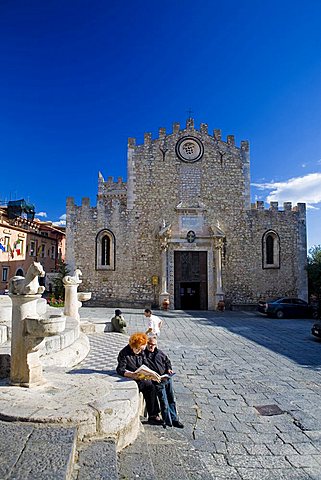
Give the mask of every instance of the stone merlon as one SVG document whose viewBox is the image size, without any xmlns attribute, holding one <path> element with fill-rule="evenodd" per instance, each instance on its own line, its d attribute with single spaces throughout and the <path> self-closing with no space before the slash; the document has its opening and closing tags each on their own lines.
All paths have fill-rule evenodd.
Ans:
<svg viewBox="0 0 321 480">
<path fill-rule="evenodd" d="M 135 147 L 136 143 L 136 138 L 130 137 L 128 139 L 128 147 L 131 148 Z"/>
<path fill-rule="evenodd" d="M 306 210 L 306 204 L 304 203 L 299 203 L 295 206 L 292 207 L 292 202 L 284 202 L 283 205 L 283 210 L 279 210 L 279 205 L 277 201 L 274 201 L 270 202 L 269 207 L 265 209 L 264 202 L 265 201 L 255 201 L 257 202 L 251 204 L 251 208 L 252 210 L 277 211 L 282 212 L 284 211 L 301 212 L 305 214 Z"/>
<path fill-rule="evenodd" d="M 145 145 L 149 145 L 151 142 L 151 137 L 152 137 L 151 133 L 147 132 L 149 133 L 144 133 L 144 143 Z"/>
<path fill-rule="evenodd" d="M 159 128 L 159 138 L 163 139 L 166 135 L 166 129 L 164 128 Z"/>
<path fill-rule="evenodd" d="M 193 135 L 193 130 L 198 131 L 203 135 L 209 135 L 208 130 L 208 124 L 201 122 L 199 130 L 195 129 L 194 120 L 193 118 L 188 118 L 186 122 L 186 130 L 181 132 L 180 128 L 180 124 L 177 122 L 173 123 L 173 134 L 185 133 Z M 166 138 L 166 129 L 162 126 L 158 131 L 158 138 L 153 141 L 152 134 L 149 132 L 144 133 L 144 140 L 143 145 L 147 146 L 151 145 L 154 141 L 163 140 Z M 226 141 L 222 139 L 222 133 L 221 129 L 214 129 L 213 134 L 213 138 L 217 141 L 223 142 L 232 147 L 236 146 L 235 141 L 235 136 L 231 134 L 226 136 Z M 128 140 L 128 149 L 135 149 L 136 146 L 139 147 L 141 144 L 136 145 L 136 138 L 129 137 Z M 246 140 L 242 140 L 239 147 L 242 151 L 248 153 L 249 151 L 249 142 Z"/>
<path fill-rule="evenodd" d="M 233 135 L 228 135 L 227 138 L 227 142 L 229 145 L 233 145 L 234 147 L 235 143 L 235 136 Z"/>
<path fill-rule="evenodd" d="M 89 207 L 90 205 L 90 201 L 89 197 L 83 197 L 82 200 L 82 206 L 85 207 Z"/>
<path fill-rule="evenodd" d="M 180 128 L 180 124 L 176 122 L 174 123 L 173 124 L 173 132 L 174 134 L 179 133 Z"/>
</svg>

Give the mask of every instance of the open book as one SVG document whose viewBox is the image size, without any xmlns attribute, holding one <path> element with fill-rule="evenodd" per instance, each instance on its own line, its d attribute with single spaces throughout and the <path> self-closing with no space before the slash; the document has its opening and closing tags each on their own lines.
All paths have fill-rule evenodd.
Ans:
<svg viewBox="0 0 321 480">
<path fill-rule="evenodd" d="M 160 375 L 156 372 L 145 365 L 142 365 L 133 373 L 138 374 L 138 378 L 141 380 L 152 380 L 157 382 L 161 382 L 164 379 L 169 378 L 175 374 L 168 374 Z"/>
</svg>

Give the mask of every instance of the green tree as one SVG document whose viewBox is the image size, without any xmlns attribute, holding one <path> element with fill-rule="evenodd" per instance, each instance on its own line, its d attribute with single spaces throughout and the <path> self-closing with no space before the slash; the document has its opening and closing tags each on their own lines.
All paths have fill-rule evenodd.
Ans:
<svg viewBox="0 0 321 480">
<path fill-rule="evenodd" d="M 64 295 L 65 291 L 63 282 L 63 278 L 68 275 L 70 274 L 70 270 L 68 266 L 63 260 L 59 259 L 58 262 L 58 272 L 57 277 L 53 280 L 54 290 L 54 294 L 57 299 L 59 298 L 64 299 Z"/>
<path fill-rule="evenodd" d="M 317 245 L 309 249 L 308 256 L 308 262 L 307 266 L 308 280 L 309 296 L 314 295 L 321 301 L 321 245 Z"/>
</svg>

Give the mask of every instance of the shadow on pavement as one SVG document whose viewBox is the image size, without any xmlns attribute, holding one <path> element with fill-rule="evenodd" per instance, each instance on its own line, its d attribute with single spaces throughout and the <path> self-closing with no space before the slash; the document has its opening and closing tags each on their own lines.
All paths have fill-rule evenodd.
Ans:
<svg viewBox="0 0 321 480">
<path fill-rule="evenodd" d="M 199 324 L 223 328 L 231 332 L 241 336 L 266 348 L 272 351 L 288 358 L 300 365 L 310 367 L 317 369 L 321 367 L 321 342 L 315 340 L 311 333 L 311 326 L 316 322 L 312 319 L 284 319 L 280 320 L 263 316 L 255 312 L 245 312 L 225 311 L 224 313 L 207 311 L 203 312 L 189 311 L 180 313 L 189 317 L 189 321 Z"/>
</svg>

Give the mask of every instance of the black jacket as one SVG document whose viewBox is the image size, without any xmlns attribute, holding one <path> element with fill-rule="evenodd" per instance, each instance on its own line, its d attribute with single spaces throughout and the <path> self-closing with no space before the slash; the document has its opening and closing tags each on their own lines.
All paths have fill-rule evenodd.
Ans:
<svg viewBox="0 0 321 480">
<path fill-rule="evenodd" d="M 145 353 L 144 351 L 137 355 L 132 350 L 129 345 L 128 345 L 119 352 L 118 357 L 118 364 L 116 370 L 119 375 L 124 376 L 125 370 L 133 372 L 138 368 L 144 363 L 146 363 Z"/>
<path fill-rule="evenodd" d="M 171 362 L 167 355 L 156 347 L 154 351 L 155 352 L 151 352 L 146 349 L 144 353 L 145 353 L 146 360 L 144 363 L 159 374 L 162 375 L 166 373 L 170 370 L 172 370 Z"/>
</svg>

